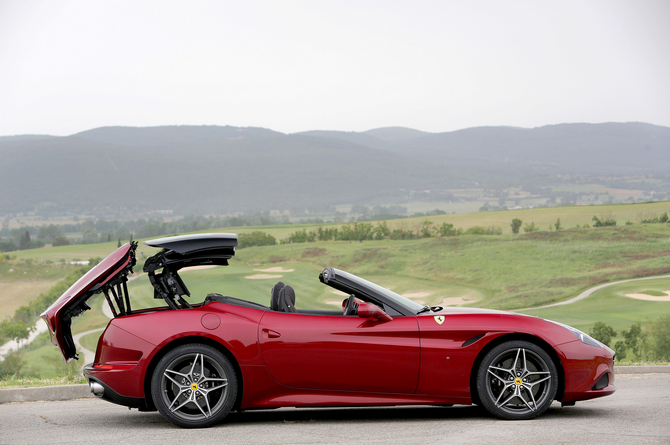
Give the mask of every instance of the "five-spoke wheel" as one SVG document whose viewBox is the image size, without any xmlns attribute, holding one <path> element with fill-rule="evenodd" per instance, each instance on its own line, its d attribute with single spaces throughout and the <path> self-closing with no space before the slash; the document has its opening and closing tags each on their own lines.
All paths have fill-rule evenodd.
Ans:
<svg viewBox="0 0 670 445">
<path fill-rule="evenodd" d="M 492 349 L 484 358 L 478 371 L 477 380 L 478 395 L 484 407 L 495 416 L 506 419 L 529 419 L 537 416 L 547 410 L 556 395 L 558 383 L 557 370 L 550 356 L 541 348 L 533 343 L 522 341 L 510 341 L 499 345 Z"/>
<path fill-rule="evenodd" d="M 183 427 L 204 427 L 213 425 L 225 417 L 232 407 L 237 394 L 237 381 L 235 372 L 229 360 L 220 352 L 212 347 L 200 344 L 188 344 L 173 349 L 160 360 L 152 376 L 151 389 L 154 402 L 160 413 L 170 422 Z"/>
</svg>

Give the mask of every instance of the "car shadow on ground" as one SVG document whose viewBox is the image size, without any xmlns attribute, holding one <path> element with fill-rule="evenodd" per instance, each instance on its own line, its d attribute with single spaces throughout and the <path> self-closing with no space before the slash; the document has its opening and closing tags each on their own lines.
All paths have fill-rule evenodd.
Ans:
<svg viewBox="0 0 670 445">
<path fill-rule="evenodd" d="M 287 409 L 234 412 L 230 413 L 222 423 L 225 424 L 293 422 L 327 422 L 331 421 L 344 422 L 386 422 L 416 420 L 422 421 L 431 420 L 465 420 L 469 419 L 484 420 L 497 420 L 483 408 L 475 405 L 471 406 L 457 405 L 451 407 L 437 406 L 388 407 L 334 408 Z M 594 407 L 568 407 L 562 408 L 556 403 L 537 419 L 550 418 L 572 419 L 606 414 L 607 410 Z"/>
<path fill-rule="evenodd" d="M 260 426 L 265 425 L 295 423 L 327 423 L 331 422 L 378 423 L 437 420 L 442 421 L 456 420 L 491 421 L 507 422 L 495 418 L 482 408 L 477 406 L 456 405 L 451 407 L 439 406 L 383 407 L 310 408 L 299 409 L 287 408 L 264 410 L 253 410 L 238 412 L 232 412 L 219 424 L 213 427 L 229 427 L 239 425 L 251 424 Z M 536 420 L 558 419 L 562 421 L 590 417 L 596 418 L 602 415 L 608 415 L 608 410 L 600 407 L 578 406 L 561 408 L 560 404 L 554 403 L 551 408 Z M 158 412 L 138 413 L 134 411 L 123 411 L 113 415 L 116 419 L 106 418 L 106 421 L 119 422 L 127 428 L 135 426 L 145 428 L 148 424 L 171 428 L 178 428 L 162 418 Z"/>
</svg>

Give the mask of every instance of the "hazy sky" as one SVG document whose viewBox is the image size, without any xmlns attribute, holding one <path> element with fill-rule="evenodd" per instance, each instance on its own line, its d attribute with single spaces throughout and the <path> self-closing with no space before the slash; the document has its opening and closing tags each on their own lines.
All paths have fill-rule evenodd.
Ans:
<svg viewBox="0 0 670 445">
<path fill-rule="evenodd" d="M 290 133 L 312 129 L 358 131 L 387 126 L 405 126 L 435 133 L 476 126 L 503 125 L 530 127 L 569 122 L 641 121 L 670 127 L 670 0 L 450 1 L 316 1 L 61 1 L 0 0 L 0 135 L 29 134 L 66 135 L 101 126 L 210 125 L 257 126 Z"/>
</svg>

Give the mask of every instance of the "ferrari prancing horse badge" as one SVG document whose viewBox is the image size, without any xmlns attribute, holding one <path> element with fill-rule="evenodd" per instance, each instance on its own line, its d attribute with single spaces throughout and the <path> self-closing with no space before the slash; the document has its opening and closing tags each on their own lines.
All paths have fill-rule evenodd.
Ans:
<svg viewBox="0 0 670 445">
<path fill-rule="evenodd" d="M 443 316 L 434 316 L 435 321 L 440 325 L 442 325 L 445 320 L 445 317 Z"/>
</svg>

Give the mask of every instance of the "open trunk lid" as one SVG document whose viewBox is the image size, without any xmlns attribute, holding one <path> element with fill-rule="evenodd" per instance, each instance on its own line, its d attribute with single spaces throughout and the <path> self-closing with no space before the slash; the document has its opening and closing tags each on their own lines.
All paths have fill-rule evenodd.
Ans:
<svg viewBox="0 0 670 445">
<path fill-rule="evenodd" d="M 94 294 L 104 292 L 108 301 L 110 291 L 120 309 L 127 305 L 129 309 L 128 295 L 126 287 L 127 276 L 132 273 L 132 268 L 136 263 L 135 252 L 137 245 L 136 241 L 123 245 L 90 270 L 75 283 L 41 315 L 48 327 L 51 338 L 53 344 L 59 347 L 66 362 L 77 358 L 76 348 L 71 331 L 71 320 L 90 308 L 86 302 Z M 125 305 L 123 301 L 124 295 L 126 300 Z"/>
</svg>

